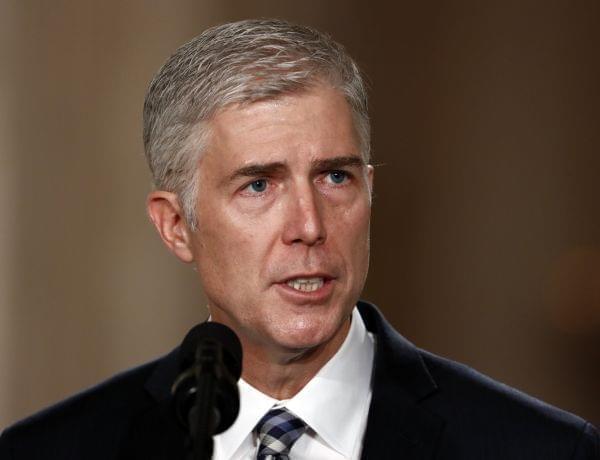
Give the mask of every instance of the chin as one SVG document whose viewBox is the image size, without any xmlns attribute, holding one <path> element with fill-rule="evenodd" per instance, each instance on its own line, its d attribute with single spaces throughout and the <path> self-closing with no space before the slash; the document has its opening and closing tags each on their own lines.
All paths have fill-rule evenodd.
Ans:
<svg viewBox="0 0 600 460">
<path fill-rule="evenodd" d="M 316 319 L 307 320 L 303 319 L 298 319 L 291 324 L 288 323 L 277 329 L 272 336 L 278 345 L 286 349 L 298 351 L 316 348 L 328 342 L 333 339 L 343 326 L 343 321 L 333 323 Z"/>
</svg>

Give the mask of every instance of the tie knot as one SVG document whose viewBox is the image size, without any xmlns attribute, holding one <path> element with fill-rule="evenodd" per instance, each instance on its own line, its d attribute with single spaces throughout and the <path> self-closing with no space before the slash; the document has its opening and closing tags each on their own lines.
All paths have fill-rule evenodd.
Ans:
<svg viewBox="0 0 600 460">
<path fill-rule="evenodd" d="M 284 408 L 272 409 L 260 419 L 255 429 L 258 434 L 260 443 L 257 460 L 285 460 L 289 459 L 289 452 L 296 441 L 307 430 L 307 425 L 298 417 Z"/>
</svg>

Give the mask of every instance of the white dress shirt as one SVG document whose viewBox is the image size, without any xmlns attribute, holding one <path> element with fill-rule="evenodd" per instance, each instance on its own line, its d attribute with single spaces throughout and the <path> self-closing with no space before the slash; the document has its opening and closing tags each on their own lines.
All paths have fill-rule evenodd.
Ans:
<svg viewBox="0 0 600 460">
<path fill-rule="evenodd" d="M 319 371 L 300 392 L 290 399 L 279 401 L 261 392 L 241 379 L 238 384 L 240 395 L 240 412 L 234 424 L 226 431 L 214 437 L 214 449 L 213 460 L 255 460 L 259 445 L 258 437 L 253 431 L 259 420 L 274 406 L 287 408 L 303 420 L 310 427 L 291 448 L 290 455 L 291 460 L 358 460 L 360 457 L 371 397 L 371 375 L 374 353 L 374 338 L 366 329 L 356 307 L 352 312 L 351 326 L 347 336 L 339 350 Z"/>
</svg>

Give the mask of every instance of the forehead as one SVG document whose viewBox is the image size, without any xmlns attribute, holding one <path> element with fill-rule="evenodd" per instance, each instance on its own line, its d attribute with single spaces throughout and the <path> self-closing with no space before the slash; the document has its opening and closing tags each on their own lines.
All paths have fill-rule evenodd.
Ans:
<svg viewBox="0 0 600 460">
<path fill-rule="evenodd" d="M 338 91 L 328 86 L 322 85 L 303 92 L 285 95 L 277 98 L 244 105 L 229 106 L 216 114 L 208 125 L 209 129 L 208 145 L 205 151 L 206 160 L 213 159 L 224 165 L 226 163 L 242 163 L 256 161 L 291 161 L 301 159 L 312 159 L 329 156 L 360 154 L 358 137 L 350 107 L 344 96 Z"/>
</svg>

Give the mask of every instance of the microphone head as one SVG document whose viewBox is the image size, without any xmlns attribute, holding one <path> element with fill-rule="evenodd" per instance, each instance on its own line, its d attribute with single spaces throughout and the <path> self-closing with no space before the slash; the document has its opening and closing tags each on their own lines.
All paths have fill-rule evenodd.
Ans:
<svg viewBox="0 0 600 460">
<path fill-rule="evenodd" d="M 193 437 L 196 433 L 195 422 L 201 412 L 198 405 L 198 388 L 203 385 L 204 379 L 214 382 L 214 406 L 212 407 L 215 425 L 211 434 L 219 434 L 231 426 L 237 417 L 239 410 L 239 392 L 236 384 L 241 375 L 242 367 L 242 347 L 237 335 L 228 327 L 220 323 L 206 322 L 198 325 L 191 329 L 186 336 L 180 348 L 180 373 L 172 386 L 173 403 L 177 418 L 184 427 L 188 428 Z M 213 364 L 204 370 L 202 362 L 207 357 Z"/>
<path fill-rule="evenodd" d="M 180 351 L 181 361 L 181 369 L 185 369 L 194 364 L 196 350 L 201 342 L 209 341 L 218 343 L 222 347 L 223 353 L 223 358 L 225 366 L 235 381 L 239 380 L 242 370 L 242 347 L 239 339 L 233 330 L 223 324 L 214 322 L 205 322 L 197 325 L 190 330 L 182 343 Z"/>
</svg>

